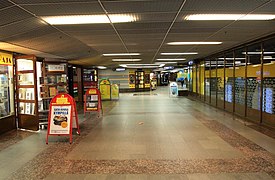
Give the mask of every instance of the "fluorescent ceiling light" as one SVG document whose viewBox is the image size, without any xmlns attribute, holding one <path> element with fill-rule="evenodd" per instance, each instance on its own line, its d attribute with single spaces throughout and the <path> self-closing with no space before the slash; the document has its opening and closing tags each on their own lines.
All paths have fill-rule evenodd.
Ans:
<svg viewBox="0 0 275 180">
<path fill-rule="evenodd" d="M 160 64 L 159 67 L 164 67 L 166 65 L 164 64 Z"/>
<path fill-rule="evenodd" d="M 133 66 L 157 66 L 154 64 L 124 64 L 128 66 L 126 67 Z"/>
<path fill-rule="evenodd" d="M 259 55 L 263 53 L 260 52 L 247 52 L 248 55 Z M 275 54 L 275 52 L 264 52 L 264 54 Z M 242 52 L 242 54 L 246 54 L 246 52 Z"/>
<path fill-rule="evenodd" d="M 171 61 L 167 62 L 155 62 L 155 64 L 176 64 L 178 62 L 174 62 Z"/>
<path fill-rule="evenodd" d="M 191 14 L 193 15 L 188 15 L 183 19 L 186 20 L 236 20 L 270 20 L 275 19 L 275 15 L 273 14 Z"/>
<path fill-rule="evenodd" d="M 120 64 L 119 66 L 126 68 L 128 66 L 125 64 Z"/>
<path fill-rule="evenodd" d="M 166 44 L 170 45 L 215 45 L 222 44 L 222 42 L 170 42 Z"/>
<path fill-rule="evenodd" d="M 136 56 L 141 54 L 139 53 L 107 53 L 103 54 L 103 56 Z"/>
<path fill-rule="evenodd" d="M 170 59 L 157 59 L 155 60 L 162 61 L 183 61 L 187 59 L 183 58 L 173 58 L 175 59 L 172 58 Z"/>
<path fill-rule="evenodd" d="M 225 60 L 223 59 L 230 60 L 234 60 L 234 58 L 217 58 L 220 60 Z M 235 60 L 245 60 L 245 58 L 235 58 Z"/>
<path fill-rule="evenodd" d="M 112 59 L 112 61 L 117 62 L 134 62 L 141 61 L 141 59 Z"/>
<path fill-rule="evenodd" d="M 197 52 L 186 52 L 182 53 L 161 53 L 161 55 L 195 55 L 199 53 Z"/>
<path fill-rule="evenodd" d="M 103 66 L 97 66 L 98 69 L 107 69 L 107 67 Z"/>
<path fill-rule="evenodd" d="M 271 56 L 264 56 L 263 59 L 266 60 L 271 60 L 275 59 L 275 58 L 274 58 Z"/>
<path fill-rule="evenodd" d="M 41 17 L 43 20 L 52 25 L 59 25 L 78 24 L 92 24 L 107 23 L 111 23 L 106 15 L 69 15 L 67 16 L 47 16 Z M 114 23 L 132 22 L 137 20 L 136 17 L 128 15 L 116 14 L 112 15 L 109 15 L 111 22 Z"/>
</svg>

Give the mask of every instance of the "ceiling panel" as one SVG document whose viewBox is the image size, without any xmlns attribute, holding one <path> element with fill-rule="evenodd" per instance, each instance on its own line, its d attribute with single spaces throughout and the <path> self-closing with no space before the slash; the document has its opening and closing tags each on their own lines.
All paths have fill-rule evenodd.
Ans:
<svg viewBox="0 0 275 180">
<path fill-rule="evenodd" d="M 14 2 L 20 5 L 29 4 L 58 4 L 63 3 L 61 4 L 68 3 L 74 3 L 89 2 L 97 2 L 97 0 L 11 0 Z"/>
<path fill-rule="evenodd" d="M 3 10 L 5 8 L 13 6 L 14 4 L 11 3 L 7 1 L 0 1 L 0 13 L 2 9 Z"/>
<path fill-rule="evenodd" d="M 81 15 L 90 14 L 103 14 L 104 12 L 100 6 L 98 2 L 80 3 L 82 2 L 79 3 L 70 3 L 50 4 L 41 4 L 27 5 L 23 5 L 21 6 L 29 11 L 30 11 L 38 16 L 46 16 L 67 15 L 76 15 L 83 14 Z"/>
<path fill-rule="evenodd" d="M 91 14 L 103 14 L 105 13 L 97 0 L 13 0 L 11 1 L 0 1 L 0 40 L 29 48 L 41 53 L 37 55 L 46 54 L 71 59 L 80 59 L 86 57 L 81 63 L 97 65 L 112 64 L 111 57 L 103 57 L 101 53 L 120 52 L 126 52 L 126 48 L 129 52 L 140 52 L 143 63 L 151 63 L 154 57 L 161 57 L 160 52 L 186 52 L 195 51 L 199 53 L 198 55 L 186 56 L 186 58 L 191 59 L 202 57 L 243 43 L 275 32 L 275 21 L 186 21 L 183 19 L 186 15 L 196 13 L 274 13 L 275 5 L 275 1 L 265 0 L 210 0 L 206 1 L 198 0 L 187 0 L 177 18 L 174 24 L 173 21 L 184 0 L 101 0 L 102 4 L 109 14 L 116 13 L 129 13 L 137 18 L 137 22 L 123 23 L 116 23 L 113 28 L 110 24 L 64 25 L 53 26 L 42 22 L 39 16 L 56 15 Z M 171 46 L 166 44 L 173 41 L 222 41 L 223 45 L 213 46 Z M 13 6 L 10 2 L 19 3 Z M 172 27 L 168 33 L 168 30 L 172 24 Z"/>
<path fill-rule="evenodd" d="M 13 6 L 14 7 L 7 8 L 0 10 L 1 17 L 0 20 L 0 27 L 8 24 L 16 22 L 22 20 L 32 17 L 33 17 L 33 16 L 21 9 L 19 7 Z"/>
<path fill-rule="evenodd" d="M 207 13 L 217 13 L 215 12 L 224 13 L 237 13 L 242 12 L 242 13 L 254 10 L 256 8 L 267 2 L 269 2 L 269 0 L 230 0 L 206 0 L 208 1 L 195 0 L 189 1 L 187 0 L 186 4 L 184 6 L 182 11 L 193 11 L 194 13 L 198 12 L 203 13 L 209 12 Z"/>
<path fill-rule="evenodd" d="M 0 28 L 0 40 L 6 38 L 7 38 L 18 35 L 25 33 L 29 31 L 35 32 L 35 29 L 43 27 L 47 25 L 36 18 L 32 17 L 33 18 L 30 18 L 20 21 L 10 24 L 4 26 Z"/>
<path fill-rule="evenodd" d="M 177 12 L 179 8 L 182 3 L 182 1 L 176 0 L 149 0 L 145 1 L 104 1 L 103 4 L 108 12 L 111 13 L 137 13 L 156 12 Z"/>
</svg>

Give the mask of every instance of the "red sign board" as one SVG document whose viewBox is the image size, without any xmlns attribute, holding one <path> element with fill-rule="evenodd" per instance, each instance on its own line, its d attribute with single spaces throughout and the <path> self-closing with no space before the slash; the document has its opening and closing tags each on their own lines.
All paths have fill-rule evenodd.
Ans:
<svg viewBox="0 0 275 180">
<path fill-rule="evenodd" d="M 100 110 L 102 114 L 103 114 L 101 98 L 101 94 L 99 90 L 96 88 L 91 88 L 87 90 L 85 94 L 84 101 L 84 116 L 86 116 L 86 112 L 97 111 L 99 114 Z M 98 116 L 99 118 L 99 115 Z"/>
<path fill-rule="evenodd" d="M 48 137 L 49 135 L 58 136 L 64 135 L 65 136 L 70 136 L 70 143 L 72 143 L 72 129 L 74 125 L 76 126 L 78 134 L 80 134 L 80 131 L 78 121 L 78 116 L 76 108 L 76 104 L 73 98 L 68 94 L 59 94 L 52 98 L 49 109 L 48 124 L 48 128 L 46 140 L 46 144 L 48 144 Z"/>
</svg>

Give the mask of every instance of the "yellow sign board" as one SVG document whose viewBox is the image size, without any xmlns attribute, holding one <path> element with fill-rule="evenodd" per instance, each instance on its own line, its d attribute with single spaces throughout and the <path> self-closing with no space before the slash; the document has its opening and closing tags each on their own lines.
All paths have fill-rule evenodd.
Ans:
<svg viewBox="0 0 275 180">
<path fill-rule="evenodd" d="M 119 97 L 119 86 L 117 84 L 113 84 L 112 86 L 111 84 L 111 98 L 114 99 L 118 99 Z"/>
<path fill-rule="evenodd" d="M 0 65 L 7 65 L 12 66 L 13 64 L 13 58 L 12 54 L 4 53 L 0 52 Z"/>
<path fill-rule="evenodd" d="M 61 97 L 56 99 L 56 104 L 70 104 L 70 102 L 69 102 L 67 97 L 61 96 Z"/>
<path fill-rule="evenodd" d="M 100 84 L 100 91 L 102 100 L 110 100 L 111 98 L 111 93 L 110 90 L 111 92 L 110 85 L 104 84 Z"/>
<path fill-rule="evenodd" d="M 89 94 L 97 94 L 96 89 L 91 89 L 90 91 L 89 89 Z"/>
</svg>

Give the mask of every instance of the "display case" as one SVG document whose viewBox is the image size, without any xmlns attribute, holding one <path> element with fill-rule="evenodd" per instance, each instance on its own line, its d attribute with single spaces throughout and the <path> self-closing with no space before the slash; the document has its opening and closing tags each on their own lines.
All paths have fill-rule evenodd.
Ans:
<svg viewBox="0 0 275 180">
<path fill-rule="evenodd" d="M 40 80 L 40 90 L 42 102 L 42 109 L 44 110 L 48 110 L 50 102 L 50 101 L 53 97 L 59 93 L 66 93 L 68 92 L 67 67 L 67 63 L 62 63 L 64 62 L 59 63 L 55 63 L 51 62 L 43 61 L 42 66 L 42 76 Z"/>
<path fill-rule="evenodd" d="M 93 68 L 83 68 L 83 74 L 82 72 L 83 80 L 83 94 L 85 94 L 88 89 L 93 88 L 98 88 L 98 70 Z"/>
<path fill-rule="evenodd" d="M 16 97 L 17 105 L 18 127 L 20 128 L 32 130 L 38 130 L 39 128 L 38 115 L 38 103 L 37 92 L 36 69 L 36 57 L 34 56 L 17 56 L 16 59 Z"/>
<path fill-rule="evenodd" d="M 11 108 L 11 105 L 13 108 L 14 99 L 10 97 L 14 94 L 10 91 L 13 90 L 13 85 L 11 80 L 12 76 L 12 67 L 6 66 L 1 66 L 0 64 L 0 118 L 10 115 L 14 113 L 14 109 Z"/>
<path fill-rule="evenodd" d="M 144 81 L 144 71 L 136 71 L 135 74 L 136 78 L 135 79 L 135 84 L 136 82 L 135 86 L 136 90 L 145 88 Z"/>
</svg>

